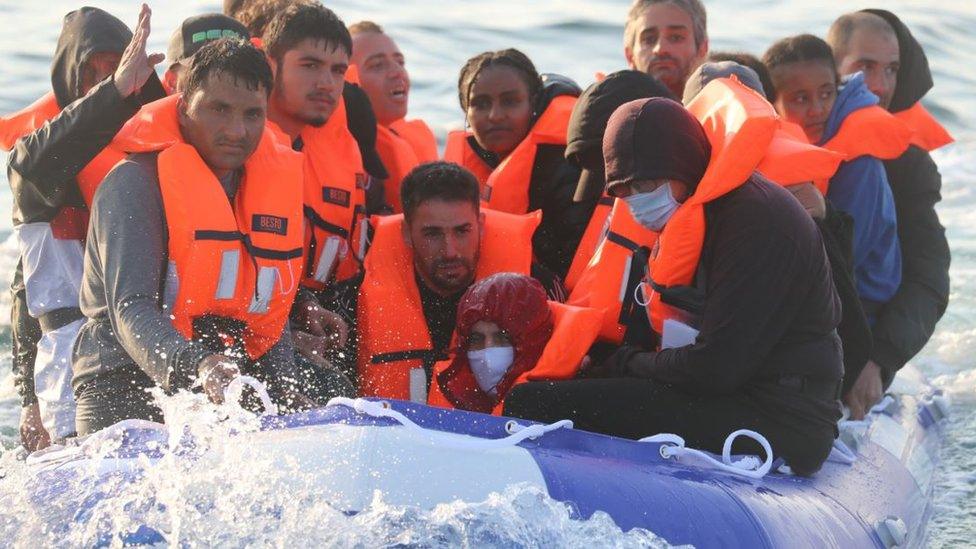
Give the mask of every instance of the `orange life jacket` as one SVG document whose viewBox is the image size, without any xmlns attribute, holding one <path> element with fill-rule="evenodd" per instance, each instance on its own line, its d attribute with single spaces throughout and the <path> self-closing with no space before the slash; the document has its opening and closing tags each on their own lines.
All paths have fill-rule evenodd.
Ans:
<svg viewBox="0 0 976 549">
<path fill-rule="evenodd" d="M 884 160 L 898 158 L 910 146 L 914 133 L 908 125 L 881 107 L 874 105 L 853 111 L 842 123 L 837 133 L 821 147 L 846 155 L 846 160 L 853 160 L 862 156 L 869 155 Z"/>
<path fill-rule="evenodd" d="M 46 122 L 56 116 L 61 110 L 57 103 L 54 93 L 50 91 L 30 105 L 21 110 L 10 115 L 0 117 L 0 150 L 11 151 L 18 139 L 37 130 Z"/>
<path fill-rule="evenodd" d="M 572 262 L 564 280 L 565 287 L 571 292 L 576 285 L 593 255 L 602 237 L 606 232 L 608 220 L 615 199 L 605 194 L 597 202 L 590 220 L 577 248 Z"/>
<path fill-rule="evenodd" d="M 357 325 L 360 332 L 360 341 L 357 362 L 362 395 L 425 402 L 427 390 L 426 365 L 431 366 L 440 357 L 432 347 L 429 329 L 425 318 L 415 277 L 412 251 L 405 243 L 402 234 L 403 215 L 373 218 L 372 222 L 375 228 L 373 241 L 364 263 L 365 275 L 359 294 L 357 312 Z M 539 212 L 521 216 L 486 210 L 479 260 L 476 271 L 477 281 L 497 272 L 529 273 L 532 259 L 531 238 L 540 220 Z"/>
<path fill-rule="evenodd" d="M 914 133 L 911 140 L 913 144 L 927 151 L 932 151 L 955 141 L 949 133 L 919 101 L 909 108 L 893 114 L 894 117 L 902 121 L 912 129 Z"/>
<path fill-rule="evenodd" d="M 492 168 L 475 152 L 468 141 L 469 138 L 473 138 L 473 133 L 466 131 L 458 130 L 449 132 L 446 142 L 443 160 L 461 165 L 473 173 L 478 181 L 480 187 L 483 191 L 492 172 Z"/>
<path fill-rule="evenodd" d="M 802 128 L 796 124 L 780 119 L 779 125 L 757 170 L 770 180 L 784 186 L 813 181 L 822 193 L 826 194 L 826 181 L 835 174 L 841 162 L 846 159 L 844 154 L 810 144 Z"/>
<path fill-rule="evenodd" d="M 0 118 L 0 148 L 10 152 L 18 139 L 39 129 L 48 121 L 57 116 L 61 111 L 53 92 L 49 92 L 27 107 L 11 115 Z M 74 177 L 87 207 L 90 208 L 97 187 L 112 168 L 124 158 L 124 154 L 110 144 L 94 158 Z M 76 207 L 66 206 L 59 211 L 51 225 L 61 227 L 73 227 L 67 233 L 72 238 L 84 239 L 87 227 L 87 212 Z"/>
<path fill-rule="evenodd" d="M 436 143 L 433 134 L 422 120 L 400 120 L 388 126 L 377 125 L 376 149 L 389 175 L 385 182 L 385 202 L 392 207 L 395 213 L 402 213 L 402 206 L 400 200 L 400 185 L 404 177 L 417 165 L 437 159 Z"/>
<path fill-rule="evenodd" d="M 597 337 L 602 313 L 594 309 L 573 306 L 550 301 L 548 305 L 553 315 L 554 327 L 552 335 L 535 367 L 524 372 L 515 381 L 512 386 L 529 381 L 544 381 L 572 379 L 576 376 L 579 366 Z M 445 408 L 454 408 L 453 404 L 445 397 L 438 383 L 432 382 L 427 404 Z M 437 375 L 448 368 L 451 363 L 450 359 L 435 363 L 433 379 L 437 380 Z M 493 415 L 501 415 L 504 404 L 503 397 L 492 411 Z"/>
<path fill-rule="evenodd" d="M 521 214 L 529 210 L 529 188 L 538 146 L 546 144 L 566 145 L 568 122 L 577 99 L 575 96 L 563 95 L 554 98 L 529 131 L 528 135 L 516 147 L 491 173 L 482 192 L 482 199 L 489 208 L 510 213 Z"/>
<path fill-rule="evenodd" d="M 693 284 L 705 238 L 706 226 L 704 205 L 745 184 L 765 155 L 779 125 L 778 117 L 770 104 L 761 96 L 732 77 L 712 80 L 686 108 L 701 122 L 712 147 L 710 162 L 694 193 L 678 208 L 659 235 L 657 252 L 650 262 L 649 276 L 640 284 L 644 295 L 648 300 L 648 312 L 652 327 L 661 335 L 664 319 L 674 317 L 685 318 L 687 314 L 663 302 L 660 292 Z"/>
<path fill-rule="evenodd" d="M 600 237 L 596 248 L 567 301 L 571 305 L 594 308 L 603 312 L 599 336 L 601 340 L 617 344 L 622 343 L 631 316 L 638 305 L 633 296 L 634 287 L 646 276 L 651 251 L 657 239 L 657 234 L 644 227 L 634 219 L 624 200 L 614 200 L 604 232 Z"/>
<path fill-rule="evenodd" d="M 366 245 L 367 227 L 365 204 L 366 177 L 358 144 L 348 129 L 345 104 L 344 100 L 338 102 L 336 109 L 325 124 L 320 127 L 305 126 L 300 135 L 303 143 L 305 214 L 308 226 L 305 237 L 306 260 L 304 285 L 318 289 L 323 288 L 334 276 L 337 281 L 354 277 L 359 271 Z M 279 133 L 279 140 L 288 139 Z"/>
<path fill-rule="evenodd" d="M 171 96 L 144 106 L 123 128 L 116 140 L 128 152 L 159 151 L 157 164 L 168 234 L 168 257 L 180 283 L 172 313 L 174 327 L 188 339 L 194 337 L 193 320 L 208 314 L 238 320 L 244 323 L 243 346 L 250 358 L 256 359 L 265 354 L 280 338 L 301 278 L 302 256 L 302 157 L 277 140 L 271 131 L 265 131 L 257 148 L 244 164 L 244 175 L 232 206 L 218 180 L 194 148 L 183 141 L 177 118 L 177 96 Z"/>
</svg>

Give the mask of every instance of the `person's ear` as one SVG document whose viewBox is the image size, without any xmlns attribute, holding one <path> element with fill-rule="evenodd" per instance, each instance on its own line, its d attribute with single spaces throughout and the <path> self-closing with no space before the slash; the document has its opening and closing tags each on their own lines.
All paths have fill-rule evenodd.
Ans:
<svg viewBox="0 0 976 549">
<path fill-rule="evenodd" d="M 624 51 L 625 58 L 628 64 L 629 69 L 633 70 L 637 70 L 634 61 L 632 48 L 628 46 L 625 46 Z"/>
<path fill-rule="evenodd" d="M 409 224 L 405 218 L 401 224 L 401 235 L 406 246 L 411 249 L 413 248 L 411 235 L 410 234 L 410 228 Z"/>
<path fill-rule="evenodd" d="M 181 126 L 185 125 L 189 120 L 188 109 L 188 105 L 187 100 L 185 95 L 180 95 L 177 100 L 177 109 L 178 121 Z"/>
<path fill-rule="evenodd" d="M 486 224 L 485 219 L 486 217 L 484 211 L 479 210 L 478 219 L 479 241 L 484 238 L 484 232 Z"/>
<path fill-rule="evenodd" d="M 270 55 L 266 54 L 267 60 L 272 72 L 273 79 L 277 79 L 278 69 L 278 64 L 276 60 Z"/>
<path fill-rule="evenodd" d="M 172 94 L 177 93 L 178 75 L 172 67 L 164 73 L 163 80 L 163 84 L 165 89 L 168 94 Z"/>
<path fill-rule="evenodd" d="M 707 37 L 705 37 L 702 43 L 698 49 L 697 56 L 700 62 L 704 62 L 707 57 L 709 49 L 709 41 Z"/>
</svg>

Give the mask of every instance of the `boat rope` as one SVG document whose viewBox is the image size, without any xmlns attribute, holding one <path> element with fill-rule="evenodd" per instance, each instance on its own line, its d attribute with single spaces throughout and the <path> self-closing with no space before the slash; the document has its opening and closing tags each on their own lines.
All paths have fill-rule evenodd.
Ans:
<svg viewBox="0 0 976 549">
<path fill-rule="evenodd" d="M 571 420 L 563 420 L 550 424 L 521 425 L 513 421 L 506 424 L 506 430 L 511 435 L 498 439 L 485 439 L 473 437 L 462 437 L 422 427 L 400 412 L 393 410 L 387 402 L 341 397 L 335 397 L 328 402 L 326 407 L 343 406 L 353 409 L 356 413 L 374 417 L 392 419 L 416 435 L 429 439 L 432 443 L 460 449 L 483 450 L 511 447 L 529 439 L 533 440 L 553 431 L 564 428 L 570 429 L 573 425 Z"/>
<path fill-rule="evenodd" d="M 723 448 L 721 462 L 711 455 L 700 450 L 686 447 L 684 439 L 678 435 L 669 433 L 663 433 L 640 439 L 641 442 L 661 443 L 660 452 L 665 459 L 684 456 L 693 456 L 704 460 L 714 467 L 731 473 L 756 479 L 760 479 L 767 475 L 772 468 L 774 460 L 772 449 L 770 444 L 764 436 L 752 430 L 741 429 L 732 433 L 726 438 Z M 750 438 L 761 445 L 766 455 L 765 461 L 760 462 L 758 456 L 744 456 L 736 461 L 732 459 L 731 448 L 734 441 L 741 436 Z"/>
<path fill-rule="evenodd" d="M 252 388 L 262 403 L 263 410 L 262 415 L 274 415 L 278 412 L 277 407 L 273 402 L 266 387 L 262 382 L 251 376 L 239 375 L 233 378 L 224 391 L 224 398 L 225 402 L 230 402 L 239 403 L 244 387 L 248 387 Z"/>
</svg>

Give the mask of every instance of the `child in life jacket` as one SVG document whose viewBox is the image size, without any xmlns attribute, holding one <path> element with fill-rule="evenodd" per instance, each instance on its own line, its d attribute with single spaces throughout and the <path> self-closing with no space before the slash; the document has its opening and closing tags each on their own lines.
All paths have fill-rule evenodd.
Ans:
<svg viewBox="0 0 976 549">
<path fill-rule="evenodd" d="M 840 85 L 831 49 L 827 43 L 813 35 L 800 35 L 779 40 L 765 53 L 763 61 L 769 68 L 775 88 L 769 96 L 778 113 L 786 119 L 801 126 L 811 143 L 846 154 L 848 158 L 828 182 L 826 196 L 833 206 L 850 215 L 854 219 L 853 265 L 857 291 L 871 324 L 878 312 L 897 290 L 901 281 L 901 256 L 897 232 L 894 200 L 881 159 L 893 154 L 900 154 L 908 145 L 910 133 L 905 126 L 878 107 L 878 98 L 867 89 L 861 74 L 855 74 Z"/>
<path fill-rule="evenodd" d="M 546 291 L 538 281 L 528 276 L 514 273 L 498 273 L 476 283 L 467 290 L 460 301 L 454 338 L 456 347 L 454 358 L 435 364 L 429 404 L 488 413 L 500 413 L 503 400 L 512 387 L 527 380 L 569 379 L 575 376 L 581 362 L 599 329 L 600 312 L 593 309 L 573 307 L 547 301 Z"/>
</svg>

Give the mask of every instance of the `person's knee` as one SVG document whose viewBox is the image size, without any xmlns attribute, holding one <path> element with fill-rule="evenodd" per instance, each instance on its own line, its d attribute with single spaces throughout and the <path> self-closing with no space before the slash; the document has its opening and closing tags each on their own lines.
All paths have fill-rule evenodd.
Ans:
<svg viewBox="0 0 976 549">
<path fill-rule="evenodd" d="M 515 385 L 506 397 L 504 406 L 503 415 L 511 417 L 540 420 L 545 412 L 545 396 L 551 389 L 553 382 L 529 382 Z"/>
</svg>

